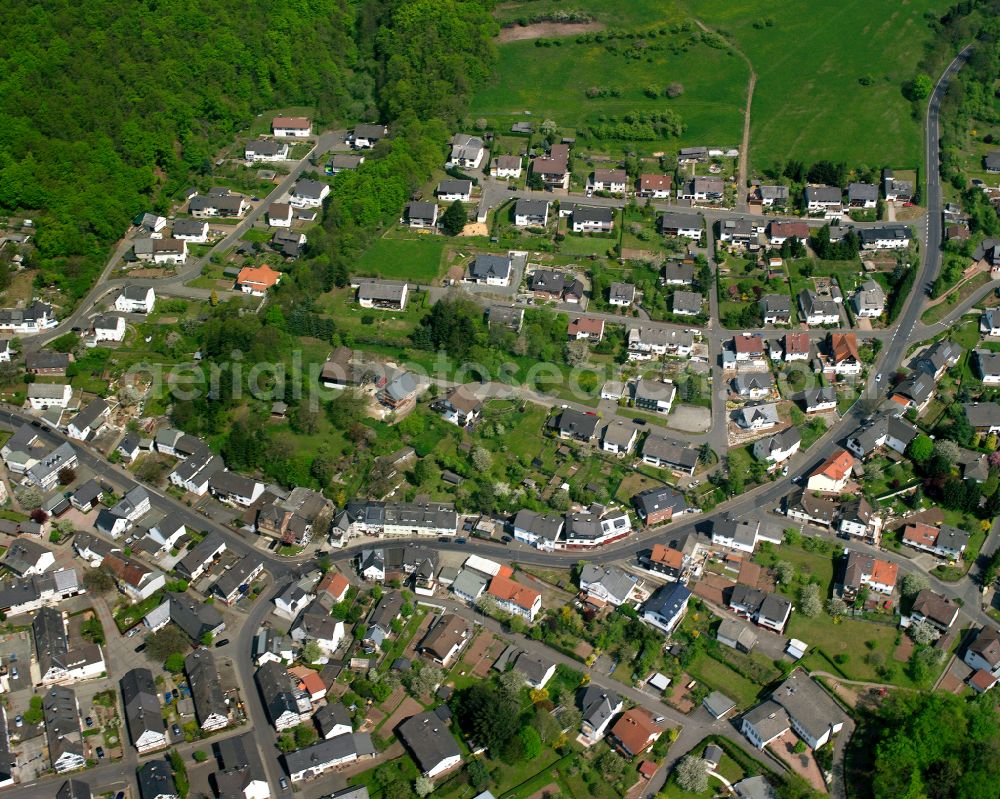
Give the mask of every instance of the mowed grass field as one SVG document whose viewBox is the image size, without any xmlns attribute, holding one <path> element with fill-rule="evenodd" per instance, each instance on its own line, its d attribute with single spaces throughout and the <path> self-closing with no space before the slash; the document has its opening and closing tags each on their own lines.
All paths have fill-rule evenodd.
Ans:
<svg viewBox="0 0 1000 799">
<path fill-rule="evenodd" d="M 677 55 L 664 50 L 650 52 L 645 59 L 626 59 L 596 42 L 579 44 L 570 36 L 558 47 L 538 47 L 533 40 L 510 42 L 499 46 L 499 60 L 494 81 L 475 95 L 469 113 L 472 118 L 485 117 L 503 127 L 515 119 L 524 120 L 527 110 L 538 123 L 549 117 L 562 129 L 574 130 L 602 121 L 602 117 L 620 117 L 631 112 L 677 111 L 687 126 L 682 138 L 635 142 L 636 149 L 647 154 L 690 144 L 738 146 L 741 138 L 748 74 L 746 63 L 736 55 L 700 43 Z M 684 84 L 684 94 L 672 100 L 646 97 L 643 90 L 648 86 L 664 87 L 675 81 Z M 620 90 L 620 96 L 589 99 L 585 93 L 590 86 Z M 589 140 L 583 146 L 598 152 L 613 150 L 613 142 Z"/>
<path fill-rule="evenodd" d="M 758 75 L 751 113 L 751 165 L 758 170 L 792 157 L 809 163 L 825 158 L 849 164 L 912 166 L 922 162 L 922 119 L 914 120 L 910 104 L 901 94 L 901 86 L 912 77 L 930 33 L 924 12 L 943 13 L 948 4 L 940 0 L 907 0 L 885 3 L 851 0 L 820 5 L 786 0 L 746 0 L 737 4 L 724 0 L 687 0 L 688 11 L 714 29 L 722 31 L 749 57 Z M 859 78 L 871 77 L 872 85 L 861 85 Z"/>
<path fill-rule="evenodd" d="M 360 275 L 379 277 L 385 279 L 403 279 L 418 283 L 428 283 L 434 280 L 439 273 L 445 242 L 444 237 L 428 235 L 415 239 L 382 238 L 373 243 L 359 259 L 356 272 Z"/>
</svg>

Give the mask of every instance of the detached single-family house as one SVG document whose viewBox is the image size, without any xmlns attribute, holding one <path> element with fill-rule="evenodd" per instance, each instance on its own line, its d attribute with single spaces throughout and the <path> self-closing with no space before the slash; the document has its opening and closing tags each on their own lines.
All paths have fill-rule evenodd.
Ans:
<svg viewBox="0 0 1000 799">
<path fill-rule="evenodd" d="M 482 411 L 483 403 L 466 386 L 459 386 L 454 389 L 443 399 L 437 405 L 444 419 L 461 427 L 466 427 L 478 418 Z"/>
<path fill-rule="evenodd" d="M 820 299 L 815 292 L 804 288 L 798 295 L 798 306 L 803 319 L 808 326 L 834 325 L 840 322 L 840 307 L 834 300 Z"/>
<path fill-rule="evenodd" d="M 560 189 L 565 190 L 569 188 L 570 175 L 569 162 L 569 146 L 565 144 L 553 144 L 548 155 L 536 158 L 531 163 L 531 173 L 538 176 L 542 181 L 544 188 L 549 190 Z"/>
<path fill-rule="evenodd" d="M 852 208 L 870 209 L 874 209 L 877 204 L 879 194 L 878 187 L 872 184 L 851 182 L 847 190 L 848 206 Z"/>
<path fill-rule="evenodd" d="M 628 307 L 635 301 L 636 293 L 636 288 L 632 283 L 613 282 L 609 289 L 609 304 L 614 307 Z"/>
<path fill-rule="evenodd" d="M 434 712 L 423 712 L 409 718 L 396 728 L 396 732 L 402 742 L 412 754 L 423 775 L 432 779 L 461 763 L 462 757 L 461 752 L 448 726 Z"/>
<path fill-rule="evenodd" d="M 204 221 L 184 219 L 178 219 L 173 223 L 172 233 L 173 239 L 179 241 L 202 244 L 207 242 L 209 231 L 209 223 Z M 154 245 L 154 261 L 157 261 L 157 255 L 164 252 Z M 186 247 L 181 247 L 180 251 L 182 256 L 181 261 L 186 254 Z M 164 239 L 168 243 L 171 239 Z"/>
<path fill-rule="evenodd" d="M 829 493 L 842 493 L 846 487 L 854 467 L 854 457 L 847 450 L 841 450 L 828 458 L 821 464 L 816 469 L 809 477 L 807 483 L 807 489 Z"/>
<path fill-rule="evenodd" d="M 836 389 L 831 386 L 824 386 L 819 388 L 806 390 L 803 394 L 803 403 L 806 413 L 812 413 L 826 412 L 836 408 L 837 404 L 837 396 Z"/>
<path fill-rule="evenodd" d="M 704 219 L 700 214 L 664 213 L 658 219 L 658 224 L 661 235 L 686 238 L 700 242 L 704 235 Z"/>
<path fill-rule="evenodd" d="M 508 255 L 503 256 L 488 254 L 482 254 L 476 256 L 469 265 L 465 281 L 471 283 L 502 287 L 509 286 L 513 259 Z"/>
<path fill-rule="evenodd" d="M 433 229 L 436 225 L 438 214 L 438 207 L 436 203 L 423 201 L 413 201 L 407 204 L 405 211 L 405 222 L 410 228 L 425 229 Z"/>
<path fill-rule="evenodd" d="M 906 249 L 912 240 L 912 233 L 908 225 L 898 224 L 876 226 L 858 229 L 861 250 L 869 250 Z"/>
<path fill-rule="evenodd" d="M 773 403 L 744 406 L 735 413 L 734 419 L 738 426 L 746 430 L 755 431 L 767 430 L 777 425 L 780 421 L 777 410 L 777 406 Z"/>
<path fill-rule="evenodd" d="M 349 139 L 351 146 L 355 149 L 372 149 L 380 140 L 388 135 L 388 130 L 387 126 L 378 124 L 360 124 L 356 126 Z"/>
<path fill-rule="evenodd" d="M 522 170 L 522 160 L 520 156 L 510 155 L 503 155 L 494 159 L 490 171 L 490 176 L 505 179 L 515 179 L 520 178 Z"/>
<path fill-rule="evenodd" d="M 602 191 L 614 194 L 625 194 L 628 182 L 627 172 L 623 169 L 595 169 L 589 179 L 587 187 L 588 192 Z"/>
<path fill-rule="evenodd" d="M 680 515 L 688 511 L 688 506 L 682 494 L 669 486 L 658 486 L 640 491 L 632 497 L 633 506 L 645 526 L 650 527 L 666 523 L 676 515 Z"/>
<path fill-rule="evenodd" d="M 898 574 L 898 564 L 873 557 L 867 554 L 852 550 L 845 550 L 846 557 L 842 567 L 842 575 L 836 588 L 847 602 L 853 602 L 864 588 L 886 596 L 891 596 L 895 590 Z"/>
<path fill-rule="evenodd" d="M 287 160 L 289 151 L 288 143 L 265 139 L 257 139 L 248 141 L 244 148 L 244 158 L 248 163 L 261 162 L 275 162 Z"/>
<path fill-rule="evenodd" d="M 640 755 L 652 746 L 662 734 L 663 729 L 655 720 L 653 714 L 643 708 L 636 707 L 625 712 L 614 724 L 608 734 L 608 739 L 613 748 L 617 749 L 625 757 L 631 759 Z"/>
<path fill-rule="evenodd" d="M 798 452 L 801 444 L 801 438 L 798 428 L 790 427 L 774 435 L 760 439 L 753 443 L 753 450 L 755 457 L 768 463 L 769 468 L 776 468 Z"/>
<path fill-rule="evenodd" d="M 869 280 L 862 284 L 855 292 L 852 301 L 857 316 L 865 318 L 876 318 L 881 316 L 885 310 L 886 296 L 880 284 L 873 280 Z"/>
<path fill-rule="evenodd" d="M 247 266 L 242 268 L 237 276 L 236 285 L 243 293 L 258 297 L 264 297 L 268 290 L 279 283 L 281 278 L 281 273 L 273 269 L 266 263 L 259 266 Z"/>
<path fill-rule="evenodd" d="M 691 593 L 681 582 L 671 582 L 659 588 L 642 606 L 642 619 L 669 635 L 676 629 L 686 612 Z"/>
<path fill-rule="evenodd" d="M 787 295 L 771 294 L 765 294 L 759 301 L 764 324 L 789 324 L 791 316 L 791 303 L 790 299 Z"/>
<path fill-rule="evenodd" d="M 132 285 L 125 287 L 115 300 L 115 309 L 125 313 L 152 313 L 155 303 L 155 293 L 152 287 Z"/>
<path fill-rule="evenodd" d="M 281 137 L 300 138 L 305 138 L 309 136 L 311 131 L 311 121 L 306 117 L 296 117 L 278 116 L 273 118 L 272 123 L 272 131 L 273 135 Z"/>
<path fill-rule="evenodd" d="M 480 168 L 486 151 L 484 141 L 479 137 L 458 133 L 451 138 L 451 151 L 445 167 L 475 170 Z"/>
<path fill-rule="evenodd" d="M 567 334 L 570 339 L 575 341 L 586 340 L 596 342 L 600 342 L 604 334 L 604 321 L 600 319 L 582 316 L 570 319 L 567 326 Z"/>
<path fill-rule="evenodd" d="M 305 179 L 301 179 L 295 184 L 288 203 L 295 208 L 319 208 L 330 192 L 330 186 L 320 181 Z"/>
<path fill-rule="evenodd" d="M 680 290 L 675 290 L 672 296 L 672 313 L 683 316 L 696 316 L 702 314 L 703 296 L 699 293 Z"/>
<path fill-rule="evenodd" d="M 96 316 L 93 321 L 93 329 L 96 342 L 107 341 L 119 341 L 123 340 L 125 334 L 126 326 L 124 317 L 114 314 L 105 314 Z"/>
<path fill-rule="evenodd" d="M 946 633 L 954 624 L 958 617 L 960 607 L 954 600 L 940 595 L 928 589 L 923 589 L 916 596 L 910 614 L 910 621 L 916 623 L 925 621 L 941 633 Z"/>
<path fill-rule="evenodd" d="M 357 291 L 357 298 L 359 305 L 363 308 L 400 311 L 405 310 L 409 289 L 408 284 L 371 279 L 365 279 L 359 283 Z"/>
<path fill-rule="evenodd" d="M 686 181 L 677 190 L 677 199 L 688 200 L 696 202 L 720 203 L 724 197 L 725 183 L 719 178 L 698 176 Z"/>
<path fill-rule="evenodd" d="M 629 453 L 635 445 L 638 437 L 638 426 L 624 419 L 617 418 L 608 422 L 602 434 L 601 445 L 602 450 L 610 453 L 623 455 Z"/>
<path fill-rule="evenodd" d="M 819 211 L 838 210 L 843 206 L 842 190 L 838 187 L 819 185 L 806 187 L 804 191 L 804 198 L 806 209 L 810 213 Z"/>
<path fill-rule="evenodd" d="M 633 402 L 635 407 L 661 414 L 669 414 L 677 392 L 675 384 L 670 381 L 659 381 L 640 377 L 635 381 L 633 389 Z"/>
<path fill-rule="evenodd" d="M 439 201 L 451 202 L 456 200 L 466 202 L 471 199 L 472 185 L 472 181 L 465 179 L 447 179 L 442 181 L 436 186 L 435 194 Z"/>
<path fill-rule="evenodd" d="M 769 224 L 768 235 L 769 244 L 773 247 L 779 247 L 787 241 L 794 239 L 804 244 L 809 238 L 811 234 L 811 230 L 808 224 L 803 221 L 789 221 L 785 222 L 773 221 Z"/>
<path fill-rule="evenodd" d="M 549 202 L 544 200 L 524 199 L 518 199 L 514 208 L 514 223 L 516 227 L 546 227 L 548 220 Z"/>
<path fill-rule="evenodd" d="M 149 669 L 140 667 L 131 669 L 124 674 L 120 681 L 124 713 L 129 736 L 132 744 L 140 754 L 163 748 L 168 745 L 165 725 L 159 700 L 159 693 Z"/>
<path fill-rule="evenodd" d="M 610 232 L 614 224 L 615 209 L 608 207 L 589 207 L 576 204 L 571 215 L 571 228 L 573 232 Z"/>
<path fill-rule="evenodd" d="M 1000 385 L 1000 353 L 996 353 L 985 349 L 978 349 L 973 352 L 977 372 L 985 385 Z"/>
<path fill-rule="evenodd" d="M 665 199 L 671 197 L 673 179 L 671 175 L 666 175 L 650 173 L 643 173 L 640 177 L 638 188 L 638 196 L 659 199 Z"/>
<path fill-rule="evenodd" d="M 668 438 L 658 433 L 653 432 L 649 434 L 643 443 L 641 454 L 644 463 L 660 468 L 668 468 L 680 474 L 693 475 L 698 462 L 698 453 L 697 449 L 683 443 Z"/>
<path fill-rule="evenodd" d="M 523 585 L 502 574 L 497 574 L 490 582 L 487 592 L 501 611 L 520 616 L 530 623 L 534 621 L 536 616 L 541 611 L 542 601 L 541 593 L 536 590 Z"/>
<path fill-rule="evenodd" d="M 581 725 L 581 733 L 592 742 L 600 741 L 604 736 L 612 720 L 623 709 L 623 702 L 617 694 L 610 690 L 592 683 L 580 691 L 579 702 L 583 718 Z"/>
</svg>

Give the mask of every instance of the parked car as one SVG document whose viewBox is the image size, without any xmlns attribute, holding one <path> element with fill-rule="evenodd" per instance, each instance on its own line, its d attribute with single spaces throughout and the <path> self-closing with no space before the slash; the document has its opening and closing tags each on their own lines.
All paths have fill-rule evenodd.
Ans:
<svg viewBox="0 0 1000 799">
<path fill-rule="evenodd" d="M 171 692 L 168 691 L 164 693 L 165 703 L 170 704 L 172 700 L 172 696 Z"/>
<path fill-rule="evenodd" d="M 171 727 L 172 733 L 176 736 L 182 736 L 182 731 L 177 723 L 173 723 Z"/>
<path fill-rule="evenodd" d="M 279 778 L 279 784 L 282 790 L 287 790 L 288 788 L 288 783 L 285 777 L 283 777 L 283 776 Z"/>
<path fill-rule="evenodd" d="M 96 752 L 98 759 L 102 759 L 105 757 L 105 753 L 103 747 L 99 746 L 96 748 Z"/>
<path fill-rule="evenodd" d="M 15 718 L 15 726 L 19 728 L 23 726 L 24 723 L 22 714 L 18 714 Z"/>
<path fill-rule="evenodd" d="M 175 699 L 179 697 L 179 691 L 176 687 L 172 689 L 172 695 Z"/>
<path fill-rule="evenodd" d="M 143 652 L 146 648 L 146 644 L 147 643 L 143 642 L 136 647 L 134 651 L 137 653 L 139 653 Z"/>
<path fill-rule="evenodd" d="M 215 642 L 214 646 L 217 648 L 224 647 L 230 643 L 229 639 L 223 638 L 216 642 Z"/>
<path fill-rule="evenodd" d="M 93 725 L 93 719 L 90 715 L 85 718 L 85 724 L 87 728 L 91 728 Z"/>
</svg>

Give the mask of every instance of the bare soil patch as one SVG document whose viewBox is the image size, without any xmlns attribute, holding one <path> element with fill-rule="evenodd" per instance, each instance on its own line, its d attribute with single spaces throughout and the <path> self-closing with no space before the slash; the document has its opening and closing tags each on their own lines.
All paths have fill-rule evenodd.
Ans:
<svg viewBox="0 0 1000 799">
<path fill-rule="evenodd" d="M 583 33 L 603 30 L 606 26 L 600 22 L 574 23 L 539 22 L 525 26 L 515 26 L 503 28 L 497 38 L 500 43 L 550 37 L 562 37 Z"/>
</svg>

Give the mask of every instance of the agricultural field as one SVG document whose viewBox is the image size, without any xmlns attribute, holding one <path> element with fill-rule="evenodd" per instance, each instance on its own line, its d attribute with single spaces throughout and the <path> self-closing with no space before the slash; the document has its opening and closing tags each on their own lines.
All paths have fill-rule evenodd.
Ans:
<svg viewBox="0 0 1000 799">
<path fill-rule="evenodd" d="M 603 153 L 621 153 L 625 148 L 647 154 L 707 142 L 736 146 L 740 142 L 748 76 L 746 63 L 726 50 L 699 43 L 676 55 L 668 46 L 678 38 L 668 35 L 649 40 L 646 48 L 638 48 L 634 39 L 579 43 L 572 37 L 557 40 L 560 46 L 538 47 L 535 41 L 515 41 L 499 45 L 499 61 L 494 82 L 474 95 L 469 114 L 472 119 L 483 117 L 503 131 L 530 112 L 538 123 L 551 118 L 565 135 L 577 135 L 577 147 Z M 583 129 L 634 114 L 662 113 L 667 110 L 679 114 L 686 128 L 680 137 L 583 138 Z M 662 97 L 662 90 L 674 82 L 683 84 L 683 94 L 672 99 Z M 602 96 L 588 97 L 588 89 L 602 91 Z"/>
<path fill-rule="evenodd" d="M 912 77 L 923 46 L 931 38 L 931 31 L 923 15 L 926 11 L 943 12 L 944 4 L 923 0 L 906 3 L 873 4 L 856 0 L 821 7 L 803 3 L 776 3 L 757 0 L 735 4 L 718 0 L 690 0 L 688 10 L 707 25 L 728 35 L 751 60 L 758 77 L 753 97 L 750 152 L 752 169 L 760 170 L 792 157 L 808 163 L 823 159 L 859 164 L 911 167 L 921 162 L 922 131 L 920 119 L 915 119 L 900 89 Z"/>
</svg>

